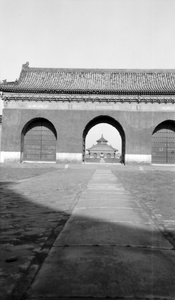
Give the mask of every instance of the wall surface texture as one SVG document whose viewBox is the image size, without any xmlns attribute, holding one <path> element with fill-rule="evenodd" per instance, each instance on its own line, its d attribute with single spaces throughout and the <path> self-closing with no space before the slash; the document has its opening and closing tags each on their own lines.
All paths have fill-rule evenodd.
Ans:
<svg viewBox="0 0 175 300">
<path fill-rule="evenodd" d="M 56 157 L 58 161 L 75 161 L 82 162 L 83 154 L 83 133 L 87 125 L 88 130 L 92 126 L 88 124 L 95 119 L 97 123 L 102 121 L 107 122 L 114 126 L 118 129 L 120 125 L 124 131 L 125 147 L 125 163 L 130 163 L 134 162 L 141 163 L 151 163 L 151 139 L 153 131 L 157 125 L 164 121 L 169 120 L 175 121 L 175 104 L 171 103 L 121 103 L 117 102 L 110 103 L 97 101 L 85 102 L 71 101 L 73 102 L 63 101 L 27 101 L 26 99 L 17 101 L 12 100 L 4 102 L 2 130 L 1 161 L 15 161 L 19 162 L 21 158 L 22 131 L 25 125 L 33 119 L 44 118 L 50 121 L 55 127 L 57 134 Z"/>
</svg>

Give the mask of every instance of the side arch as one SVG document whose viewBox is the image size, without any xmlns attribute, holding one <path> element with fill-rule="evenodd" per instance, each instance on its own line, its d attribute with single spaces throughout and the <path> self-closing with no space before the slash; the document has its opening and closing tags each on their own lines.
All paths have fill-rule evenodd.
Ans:
<svg viewBox="0 0 175 300">
<path fill-rule="evenodd" d="M 56 149 L 57 133 L 55 128 L 53 124 L 48 120 L 44 118 L 35 118 L 27 122 L 23 128 L 21 134 L 21 161 L 56 161 Z"/>
<path fill-rule="evenodd" d="M 82 155 L 83 159 L 83 163 L 85 160 L 85 143 L 86 137 L 90 129 L 96 125 L 102 123 L 106 123 L 113 126 L 119 133 L 121 137 L 122 144 L 121 163 L 125 164 L 125 156 L 126 142 L 125 133 L 122 126 L 121 125 L 118 121 L 111 117 L 107 115 L 101 115 L 94 118 L 89 122 L 88 123 L 85 127 L 83 133 L 83 151 Z"/>
<path fill-rule="evenodd" d="M 173 120 L 166 120 L 157 125 L 153 131 L 152 136 L 151 143 L 152 159 L 152 163 L 163 164 L 174 164 L 175 162 L 175 121 Z"/>
</svg>

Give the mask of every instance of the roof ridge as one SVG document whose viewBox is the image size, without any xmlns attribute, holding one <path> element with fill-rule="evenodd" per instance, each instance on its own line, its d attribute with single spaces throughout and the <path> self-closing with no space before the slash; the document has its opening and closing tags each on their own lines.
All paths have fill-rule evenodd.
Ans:
<svg viewBox="0 0 175 300">
<path fill-rule="evenodd" d="M 97 72 L 104 73 L 102 72 L 115 73 L 175 73 L 175 69 L 149 69 L 151 68 L 145 69 L 141 69 L 135 68 L 137 69 L 119 68 L 120 69 L 113 68 L 115 69 L 107 68 L 69 68 L 65 68 L 47 67 L 24 67 L 23 66 L 22 71 L 29 71 L 27 72 L 36 71 L 53 71 L 72 72 Z"/>
</svg>

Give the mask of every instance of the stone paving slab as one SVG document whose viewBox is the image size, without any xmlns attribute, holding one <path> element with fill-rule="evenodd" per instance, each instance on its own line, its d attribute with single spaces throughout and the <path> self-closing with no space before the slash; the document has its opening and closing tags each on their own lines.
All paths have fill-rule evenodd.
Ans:
<svg viewBox="0 0 175 300">
<path fill-rule="evenodd" d="M 128 208 L 122 208 L 124 207 L 116 208 L 112 207 L 100 208 L 102 207 L 94 208 L 90 207 L 85 209 L 77 208 L 74 209 L 70 220 L 79 218 L 78 217 L 86 219 L 90 218 L 91 220 L 95 220 L 103 222 L 127 222 L 152 224 L 153 222 L 150 218 L 143 210 L 139 209 L 137 209 L 137 213 L 136 214 L 136 209 Z"/>
<path fill-rule="evenodd" d="M 119 191 L 123 192 L 124 190 L 123 188 L 115 186 L 111 184 L 112 185 L 108 184 L 109 185 L 105 184 L 107 185 L 101 184 L 102 185 L 98 184 L 89 184 L 87 187 L 88 190 L 101 190 L 99 191 L 103 190 L 107 191 L 106 190 L 114 191 L 112 190 Z"/>
<path fill-rule="evenodd" d="M 96 198 L 94 197 L 92 198 L 88 196 L 86 198 L 82 197 L 81 198 L 78 203 L 77 202 L 76 208 L 99 208 L 97 207 L 105 208 L 109 207 L 114 208 L 125 208 L 123 207 L 132 208 L 140 208 L 139 204 L 135 201 L 134 200 L 132 201 L 126 197 L 122 199 L 117 196 L 119 195 L 115 195 L 112 199 L 108 199 L 108 197 L 102 197 Z"/>
<path fill-rule="evenodd" d="M 108 184 L 106 183 L 109 182 L 109 183 L 113 182 L 117 182 L 118 180 L 117 178 L 109 177 L 108 180 L 108 181 L 107 180 L 106 182 L 106 177 L 108 174 L 111 175 L 109 172 L 105 172 L 103 175 L 103 173 L 99 173 L 99 175 L 95 174 L 93 178 L 93 183 L 96 184 L 94 183 L 99 183 L 102 184 L 100 183 Z"/>
<path fill-rule="evenodd" d="M 48 258 L 46 260 L 34 282 L 29 294 L 29 299 L 49 299 L 49 297 L 68 297 L 77 299 L 80 297 L 100 297 L 104 298 L 109 297 L 114 298 L 123 297 L 131 297 L 135 299 L 146 297 L 152 299 L 155 297 L 159 299 L 164 296 L 166 300 L 169 297 L 175 298 L 175 270 L 174 265 L 175 255 L 173 251 L 163 251 L 118 247 L 86 247 L 53 247 Z"/>
<path fill-rule="evenodd" d="M 120 199 L 118 200 L 125 199 L 130 199 L 130 201 L 135 201 L 133 197 L 128 193 L 126 192 L 124 193 L 120 191 L 115 192 L 113 191 L 106 191 L 106 190 L 101 193 L 101 191 L 89 191 L 89 189 L 87 193 L 87 191 L 82 193 L 81 198 L 82 199 L 105 199 L 110 197 L 110 200 L 115 199 L 115 200 Z"/>
<path fill-rule="evenodd" d="M 79 220 L 69 219 L 59 237 L 54 244 L 56 246 L 83 246 L 87 245 L 91 246 L 96 245 L 107 245 L 124 246 L 131 247 L 154 248 L 167 249 L 172 250 L 173 246 L 167 241 L 157 229 L 157 227 L 153 225 L 136 223 L 138 224 L 130 223 L 115 223 L 103 222 L 92 220 L 85 220 L 80 218 Z"/>
</svg>

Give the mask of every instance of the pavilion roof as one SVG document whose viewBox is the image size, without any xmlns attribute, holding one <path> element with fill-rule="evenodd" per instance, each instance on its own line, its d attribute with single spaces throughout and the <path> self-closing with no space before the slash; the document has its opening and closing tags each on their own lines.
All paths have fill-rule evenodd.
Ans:
<svg viewBox="0 0 175 300">
<path fill-rule="evenodd" d="M 31 68 L 27 62 L 22 68 L 19 79 L 13 82 L 8 82 L 4 81 L 0 86 L 0 91 L 8 92 L 43 93 L 60 93 L 87 94 L 85 93 L 94 94 L 169 94 L 175 94 L 175 70 L 171 69 L 167 70 L 149 70 L 147 69 L 143 70 L 139 69 L 135 70 L 129 69 L 73 69 L 47 68 Z"/>
<path fill-rule="evenodd" d="M 108 142 L 103 136 L 103 134 L 102 134 L 100 139 L 97 140 L 97 143 L 107 143 Z"/>
<path fill-rule="evenodd" d="M 106 144 L 98 144 L 94 145 L 91 147 L 85 150 L 90 151 L 118 151 L 118 150 L 114 148 L 110 145 Z"/>
</svg>

